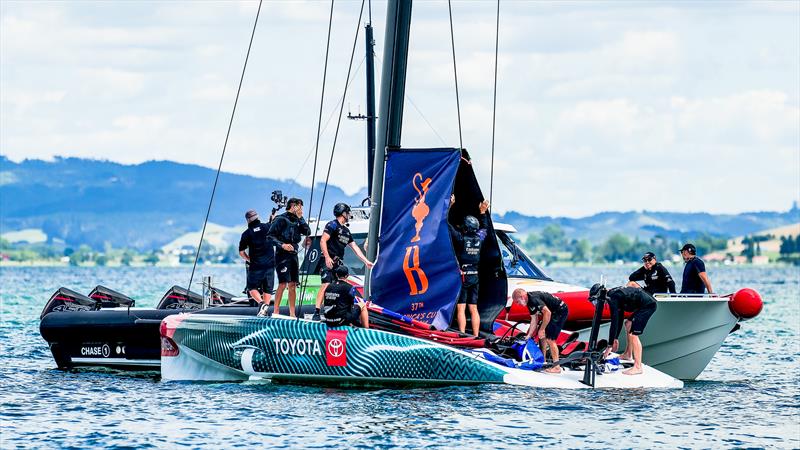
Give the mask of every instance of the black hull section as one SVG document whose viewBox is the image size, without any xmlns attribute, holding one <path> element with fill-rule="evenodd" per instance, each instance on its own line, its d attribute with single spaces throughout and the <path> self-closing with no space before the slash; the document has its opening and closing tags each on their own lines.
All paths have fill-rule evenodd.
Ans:
<svg viewBox="0 0 800 450">
<path fill-rule="evenodd" d="M 90 311 L 49 312 L 40 321 L 40 333 L 48 344 L 58 367 L 63 370 L 78 367 L 107 367 L 125 370 L 159 370 L 161 354 L 160 330 L 161 320 L 170 315 L 186 312 L 194 314 L 256 315 L 259 308 L 248 306 L 222 306 L 199 311 L 188 309 L 110 309 Z M 304 305 L 299 313 L 309 314 L 314 312 L 314 305 Z M 281 307 L 281 314 L 288 314 L 288 307 Z"/>
</svg>

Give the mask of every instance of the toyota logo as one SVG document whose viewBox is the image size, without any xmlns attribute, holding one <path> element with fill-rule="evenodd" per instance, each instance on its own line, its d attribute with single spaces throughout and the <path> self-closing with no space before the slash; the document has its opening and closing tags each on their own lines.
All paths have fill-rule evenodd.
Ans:
<svg viewBox="0 0 800 450">
<path fill-rule="evenodd" d="M 344 348 L 342 341 L 336 338 L 330 340 L 327 346 L 327 349 L 330 355 L 334 357 L 339 357 L 343 354 Z"/>
</svg>

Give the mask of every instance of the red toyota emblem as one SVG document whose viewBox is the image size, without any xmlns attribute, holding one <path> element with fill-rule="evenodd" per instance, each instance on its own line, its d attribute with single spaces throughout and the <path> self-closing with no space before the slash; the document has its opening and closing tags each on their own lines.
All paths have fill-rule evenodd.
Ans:
<svg viewBox="0 0 800 450">
<path fill-rule="evenodd" d="M 346 339 L 348 331 L 346 330 L 328 330 L 326 336 L 326 358 L 328 366 L 347 366 L 347 360 Z"/>
</svg>

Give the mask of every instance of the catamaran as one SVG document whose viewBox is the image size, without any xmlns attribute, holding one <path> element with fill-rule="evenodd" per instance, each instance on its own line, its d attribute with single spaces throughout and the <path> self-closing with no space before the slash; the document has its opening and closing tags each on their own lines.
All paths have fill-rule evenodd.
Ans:
<svg viewBox="0 0 800 450">
<path fill-rule="evenodd" d="M 350 282 L 362 287 L 365 298 L 371 299 L 370 314 L 373 328 L 331 327 L 318 322 L 276 314 L 269 318 L 255 317 L 255 307 L 236 306 L 232 297 L 225 306 L 184 313 L 199 302 L 187 291 L 177 293 L 196 301 L 175 301 L 172 309 L 150 314 L 132 307 L 132 302 L 102 308 L 72 292 L 61 292 L 62 308 L 46 307 L 40 328 L 60 366 L 110 362 L 113 358 L 121 367 L 145 353 L 127 351 L 125 339 L 115 334 L 107 317 L 126 315 L 129 326 L 148 327 L 147 359 L 139 358 L 141 366 L 160 367 L 164 380 L 243 380 L 257 378 L 291 382 L 365 385 L 502 383 L 555 388 L 612 387 L 681 387 L 679 379 L 692 379 L 701 372 L 728 334 L 761 303 L 752 290 L 726 298 L 698 299 L 659 299 L 659 308 L 643 338 L 646 364 L 643 375 L 627 376 L 607 368 L 598 336 L 603 312 L 588 301 L 588 289 L 551 281 L 516 245 L 511 237 L 513 227 L 489 222 L 489 235 L 481 251 L 479 310 L 481 314 L 481 337 L 475 338 L 452 331 L 450 324 L 460 285 L 459 272 L 446 224 L 461 222 L 466 215 L 474 215 L 483 196 L 467 152 L 459 148 L 402 149 L 400 141 L 411 1 L 391 0 L 388 6 L 378 142 L 371 173 L 371 209 L 361 211 L 351 225 L 355 239 L 368 238 L 371 257 L 381 252 L 373 273 L 357 274 Z M 515 337 L 525 330 L 527 315 L 510 306 L 509 293 L 518 287 L 553 292 L 571 307 L 567 326 L 580 332 L 566 334 L 560 342 L 565 355 L 562 374 L 550 374 L 531 369 L 530 354 L 509 352 Z M 309 275 L 319 262 L 318 235 L 304 255 L 305 283 L 301 291 L 313 298 L 315 278 Z M 105 328 L 106 334 L 85 333 L 70 341 L 69 327 L 89 325 Z M 689 311 L 696 320 L 674 320 Z M 458 201 L 448 209 L 451 193 Z M 161 345 L 153 348 L 151 333 Z M 154 350 L 160 353 L 160 361 L 152 357 Z"/>
</svg>

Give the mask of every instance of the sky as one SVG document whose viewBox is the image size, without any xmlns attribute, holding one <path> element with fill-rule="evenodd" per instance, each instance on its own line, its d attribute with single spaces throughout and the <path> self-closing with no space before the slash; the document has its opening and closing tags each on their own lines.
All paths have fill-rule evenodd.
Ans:
<svg viewBox="0 0 800 450">
<path fill-rule="evenodd" d="M 492 188 L 493 211 L 578 217 L 601 211 L 647 210 L 724 213 L 767 210 L 786 211 L 800 196 L 800 1 L 712 2 L 555 2 L 502 0 L 500 14 L 494 177 Z M 0 153 L 14 161 L 71 156 L 103 159 L 130 164 L 155 159 L 176 161 L 217 168 L 257 7 L 257 1 L 181 1 L 59 2 L 0 1 Z M 319 114 L 330 1 L 264 1 L 224 161 L 223 171 L 294 180 L 310 186 Z M 402 142 L 404 147 L 459 147 L 459 137 L 447 1 L 414 2 Z M 496 2 L 452 1 L 463 139 L 487 198 L 490 188 L 495 20 Z M 335 1 L 316 181 L 324 181 L 341 101 L 344 97 L 344 114 L 365 112 L 363 19 L 358 23 L 361 1 Z M 352 193 L 366 185 L 365 123 L 342 119 L 329 181 Z M 373 2 L 378 79 L 382 57 L 386 2 Z M 350 86 L 343 97 L 350 54 L 357 28 L 359 32 Z M 242 193 L 261 198 L 265 193 Z"/>
</svg>

